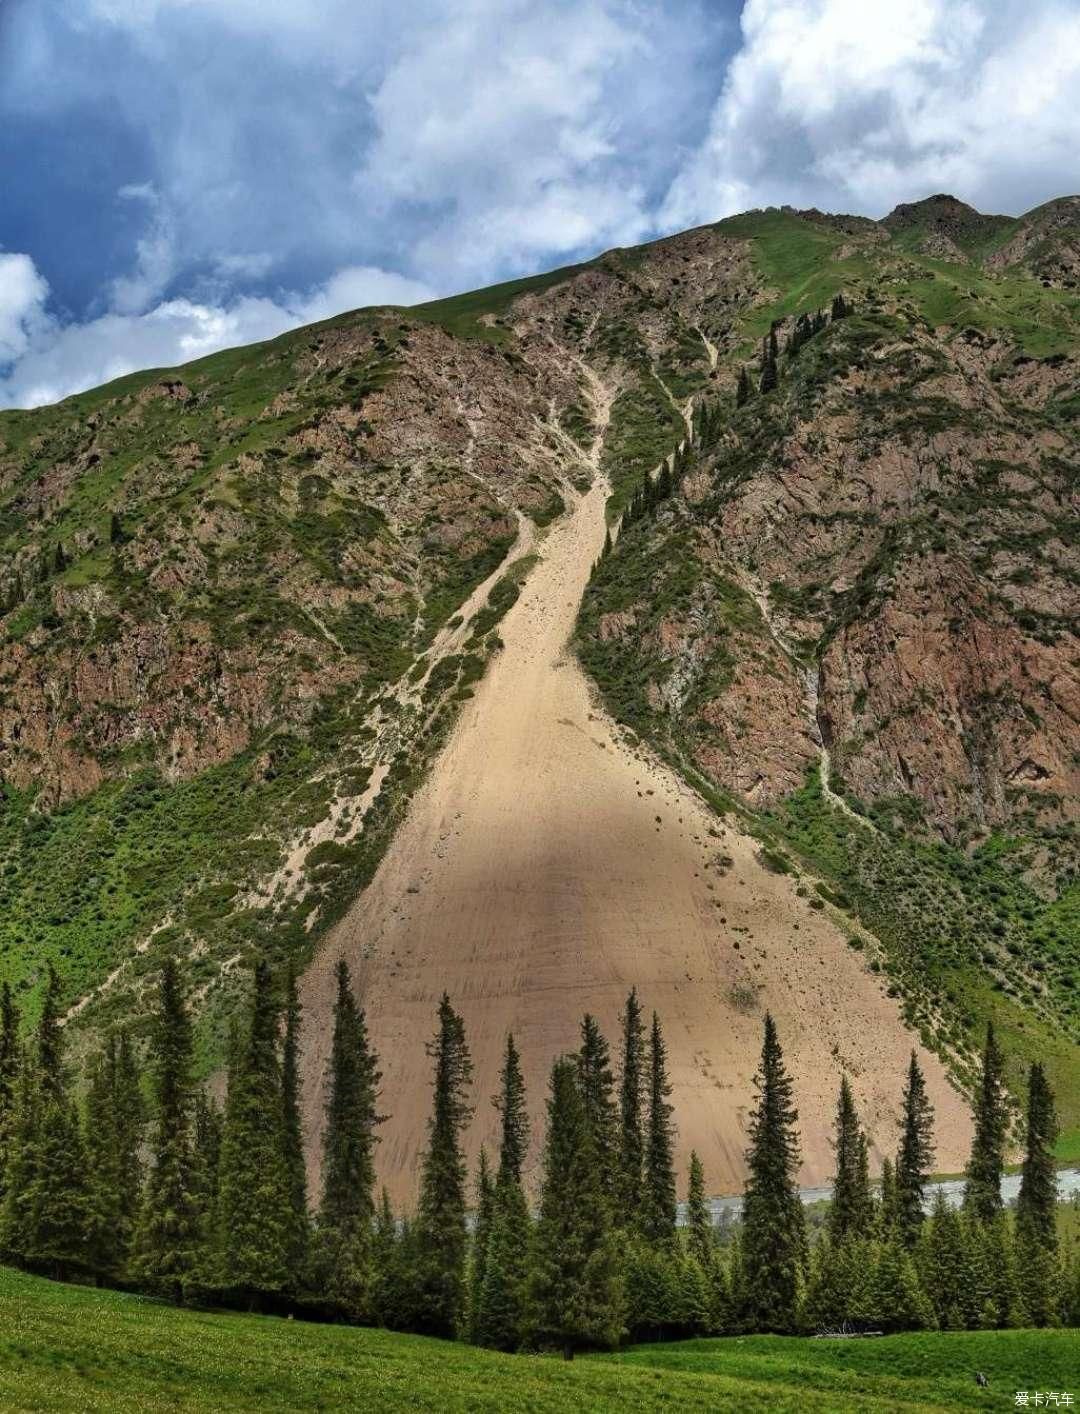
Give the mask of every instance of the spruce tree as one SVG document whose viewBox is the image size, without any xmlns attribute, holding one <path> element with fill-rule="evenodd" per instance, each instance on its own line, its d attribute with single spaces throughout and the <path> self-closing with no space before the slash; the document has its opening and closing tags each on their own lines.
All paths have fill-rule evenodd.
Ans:
<svg viewBox="0 0 1080 1414">
<path fill-rule="evenodd" d="M 690 1154 L 686 1229 L 688 1249 L 707 1276 L 711 1274 L 715 1253 L 715 1244 L 712 1220 L 706 1199 L 703 1167 L 696 1151 Z"/>
<path fill-rule="evenodd" d="M 898 1238 L 879 1244 L 873 1276 L 871 1300 L 876 1321 L 884 1331 L 933 1329 L 935 1323 L 933 1306 L 921 1282 L 909 1249 Z"/>
<path fill-rule="evenodd" d="M 314 1250 L 317 1294 L 352 1319 L 369 1319 L 374 1279 L 374 1147 L 376 1142 L 378 1085 L 381 1077 L 376 1056 L 369 1043 L 365 1016 L 353 997 L 347 964 L 341 959 L 336 968 L 337 989 L 323 1137 L 323 1185 Z"/>
<path fill-rule="evenodd" d="M 666 1048 L 658 1016 L 653 1012 L 649 1046 L 648 1121 L 645 1150 L 645 1190 L 642 1211 L 642 1232 L 650 1240 L 656 1242 L 674 1242 L 677 1208 L 674 1157 L 673 1108 L 668 1102 L 671 1089 L 667 1074 Z"/>
<path fill-rule="evenodd" d="M 529 1287 L 535 1339 L 561 1348 L 565 1359 L 572 1359 L 576 1350 L 589 1346 L 611 1347 L 618 1340 L 622 1327 L 618 1257 L 607 1204 L 602 1199 L 595 1156 L 573 1059 L 562 1058 L 552 1067 L 541 1201 Z"/>
<path fill-rule="evenodd" d="M 480 1147 L 475 1192 L 474 1222 L 470 1247 L 467 1311 L 465 1329 L 471 1342 L 478 1343 L 478 1327 L 481 1298 L 486 1270 L 495 1194 L 495 1189 L 487 1158 L 486 1148 Z"/>
<path fill-rule="evenodd" d="M 1030 1068 L 1027 1103 L 1025 1149 L 1016 1213 L 1017 1226 L 1046 1249 L 1053 1250 L 1057 1248 L 1057 1186 L 1054 1147 L 1059 1133 L 1054 1095 L 1041 1064 L 1036 1062 Z"/>
<path fill-rule="evenodd" d="M 30 1229 L 30 1265 L 59 1281 L 92 1268 L 87 1246 L 89 1203 L 86 1162 L 77 1107 L 66 1095 L 46 1099 L 42 1110 L 38 1135 Z"/>
<path fill-rule="evenodd" d="M 281 1076 L 282 1100 L 282 1142 L 289 1198 L 289 1234 L 287 1244 L 287 1261 L 290 1288 L 295 1289 L 302 1284 L 307 1268 L 310 1228 L 300 1097 L 299 1048 L 302 1018 L 294 968 L 290 966 L 286 980 L 285 1021 Z"/>
<path fill-rule="evenodd" d="M 242 1052 L 230 1079 L 220 1153 L 219 1202 L 221 1240 L 221 1281 L 227 1289 L 244 1294 L 255 1308 L 267 1297 L 279 1293 L 288 1285 L 292 1211 L 284 1144 L 281 1070 L 277 1053 L 278 1011 L 269 965 L 261 961 L 256 965 L 249 1017 Z"/>
<path fill-rule="evenodd" d="M 964 1204 L 980 1221 L 991 1222 L 1002 1210 L 1001 1183 L 1004 1171 L 1005 1151 L 1009 1118 L 1007 1093 L 1004 1082 L 1004 1059 L 996 1041 L 992 1023 L 988 1023 L 982 1061 L 980 1084 L 975 1105 L 975 1123 L 971 1155 L 967 1166 Z"/>
<path fill-rule="evenodd" d="M 639 1223 L 643 1205 L 644 1143 L 642 1118 L 644 1091 L 644 1028 L 636 988 L 627 997 L 622 1024 L 622 1058 L 620 1084 L 619 1136 L 619 1179 L 618 1214 L 621 1224 L 632 1226 Z"/>
<path fill-rule="evenodd" d="M 35 1038 L 36 1072 L 28 1059 L 18 1099 L 4 1215 L 0 1244 L 25 1265 L 59 1279 L 91 1268 L 86 1240 L 89 1214 L 86 1163 L 78 1112 L 68 1093 L 60 1020 L 60 983 L 54 968 L 49 964 Z"/>
<path fill-rule="evenodd" d="M 900 1145 L 895 1168 L 896 1208 L 896 1225 L 901 1240 L 909 1249 L 915 1245 L 924 1216 L 923 1205 L 926 1183 L 932 1171 L 934 1157 L 933 1134 L 933 1109 L 928 1097 L 924 1078 L 913 1049 L 911 1055 L 903 1099 Z"/>
<path fill-rule="evenodd" d="M 123 1245 L 121 1156 L 116 1091 L 117 1046 L 115 1037 L 110 1037 L 103 1053 L 92 1063 L 84 1108 L 83 1144 L 87 1170 L 87 1203 L 86 1258 L 88 1266 L 100 1280 L 114 1281 L 123 1270 L 128 1255 Z"/>
<path fill-rule="evenodd" d="M 66 1089 L 62 1058 L 62 1035 L 60 1021 L 60 981 L 53 965 L 49 963 L 36 1033 L 35 1044 L 37 1063 L 37 1081 L 44 1103 L 65 1097 Z"/>
<path fill-rule="evenodd" d="M 35 1082 L 34 1065 L 29 1053 L 23 1053 L 17 1076 L 7 1141 L 4 1202 L 0 1214 L 0 1252 L 7 1261 L 25 1266 L 32 1251 L 32 1219 L 37 1168 L 40 1112 L 38 1087 Z"/>
<path fill-rule="evenodd" d="M 18 1019 L 9 984 L 5 980 L 0 986 L 0 1205 L 2 1205 L 6 1189 L 5 1177 L 10 1143 L 15 1120 L 17 1087 L 21 1053 L 18 1034 Z"/>
<path fill-rule="evenodd" d="M 120 1241 L 124 1251 L 130 1255 L 136 1221 L 142 1198 L 143 1172 L 143 1153 L 146 1123 L 146 1107 L 140 1080 L 139 1068 L 127 1028 L 122 1028 L 117 1036 L 113 1077 L 115 1134 L 117 1147 L 117 1178 L 120 1193 L 119 1206 Z"/>
<path fill-rule="evenodd" d="M 422 1168 L 420 1197 L 416 1225 L 418 1264 L 418 1297 L 421 1331 L 450 1338 L 455 1335 L 463 1315 L 463 1284 L 466 1247 L 465 1167 L 460 1140 L 471 1111 L 466 1098 L 472 1070 L 462 1019 L 453 1009 L 445 992 L 438 1010 L 438 1030 L 427 1051 L 434 1063 L 433 1113 L 429 1125 L 429 1141 Z"/>
<path fill-rule="evenodd" d="M 529 1268 L 528 1262 L 532 1238 L 532 1222 L 521 1183 L 507 1176 L 499 1180 L 495 1188 L 492 1220 L 478 1314 L 476 1338 L 478 1343 L 491 1348 L 513 1351 L 521 1344 L 526 1329 L 526 1286 Z"/>
<path fill-rule="evenodd" d="M 193 1111 L 193 1173 L 192 1188 L 199 1239 L 199 1260 L 191 1284 L 192 1288 L 213 1288 L 219 1280 L 219 1260 L 221 1216 L 219 1206 L 221 1148 L 224 1124 L 222 1112 L 212 1097 L 201 1089 L 196 1093 Z"/>
<path fill-rule="evenodd" d="M 882 1168 L 875 1213 L 878 1234 L 883 1238 L 888 1236 L 895 1228 L 898 1220 L 897 1201 L 897 1194 L 894 1165 L 889 1158 L 885 1157 L 882 1162 Z"/>
<path fill-rule="evenodd" d="M 749 1176 L 744 1197 L 742 1254 L 745 1315 L 753 1330 L 781 1332 L 795 1328 L 800 1279 L 808 1254 L 804 1212 L 796 1183 L 800 1160 L 792 1082 L 786 1069 L 772 1016 L 766 1015 L 761 1063 L 754 1080 L 759 1098 L 750 1122 L 750 1146 L 747 1153 Z"/>
<path fill-rule="evenodd" d="M 833 1194 L 827 1217 L 828 1233 L 837 1242 L 847 1237 L 868 1237 L 872 1231 L 874 1213 L 869 1181 L 867 1141 L 860 1125 L 849 1082 L 845 1074 L 841 1080 L 836 1119 L 836 1135 L 834 1143 L 836 1166 Z"/>
<path fill-rule="evenodd" d="M 528 1139 L 524 1084 L 513 1036 L 508 1036 L 504 1063 L 500 1077 L 500 1091 L 493 1101 L 502 1119 L 498 1175 L 493 1198 L 491 1227 L 476 1326 L 477 1342 L 496 1349 L 513 1350 L 520 1344 L 524 1330 L 525 1288 L 531 1225 L 521 1179 Z"/>
<path fill-rule="evenodd" d="M 507 1034 L 503 1066 L 500 1075 L 500 1091 L 492 1100 L 501 1120 L 501 1133 L 497 1179 L 498 1183 L 510 1181 L 520 1184 L 528 1145 L 528 1122 L 525 1098 L 525 1087 L 518 1053 L 512 1034 Z"/>
<path fill-rule="evenodd" d="M 751 395 L 751 384 L 744 365 L 740 369 L 736 393 L 736 407 L 740 408 L 745 405 Z"/>
<path fill-rule="evenodd" d="M 586 1013 L 581 1025 L 581 1047 L 577 1055 L 578 1074 L 586 1120 L 595 1152 L 601 1189 L 607 1199 L 614 1204 L 618 1190 L 619 1172 L 619 1132 L 618 1113 L 614 1098 L 614 1080 L 611 1066 L 609 1046 L 595 1018 Z"/>
<path fill-rule="evenodd" d="M 146 1290 L 179 1302 L 197 1261 L 199 1232 L 194 1189 L 194 1165 L 191 1121 L 193 1102 L 191 1029 L 175 961 L 167 959 L 162 968 L 158 1009 L 150 1042 L 150 1063 L 156 1107 L 156 1119 L 148 1177 L 135 1238 L 134 1277 Z"/>
<path fill-rule="evenodd" d="M 1059 1317 L 1063 1294 L 1063 1282 L 1058 1256 L 1056 1176 L 1053 1151 L 1058 1131 L 1054 1098 L 1041 1065 L 1035 1063 L 1029 1073 L 1025 1152 L 1016 1215 L 1016 1253 L 1021 1299 L 1030 1324 L 1041 1327 L 1055 1324 Z"/>
</svg>

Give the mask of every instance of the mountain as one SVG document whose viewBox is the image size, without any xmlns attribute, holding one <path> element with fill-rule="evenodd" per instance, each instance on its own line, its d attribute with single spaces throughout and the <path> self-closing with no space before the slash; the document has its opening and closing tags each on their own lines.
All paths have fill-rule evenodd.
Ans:
<svg viewBox="0 0 1080 1414">
<path fill-rule="evenodd" d="M 306 966 L 306 1096 L 315 1157 L 333 961 L 344 952 L 356 970 L 384 1067 L 383 1176 L 409 1193 L 428 1103 L 422 1045 L 444 986 L 464 1011 L 477 1067 L 475 1145 L 493 1127 L 487 1104 L 507 1027 L 519 1037 L 538 1116 L 545 1069 L 591 1008 L 610 1034 L 630 985 L 666 1020 L 682 1142 L 703 1150 L 715 1188 L 737 1181 L 760 1015 L 771 1008 L 794 1058 L 809 1182 L 829 1174 L 828 1128 L 839 1064 L 853 1074 L 878 1154 L 891 1150 L 898 1079 L 912 1044 L 922 1049 L 939 1113 L 939 1163 L 954 1168 L 967 1147 L 961 1098 L 986 1019 L 995 1019 L 1014 1069 L 1034 1053 L 1047 1058 L 1068 1126 L 1080 1125 L 1080 934 L 1076 871 L 1080 670 L 1076 653 L 1080 198 L 1061 198 L 1018 219 L 986 216 L 941 195 L 876 221 L 788 209 L 759 211 L 547 274 L 411 309 L 368 309 L 172 370 L 140 373 L 46 409 L 1 413 L 0 972 L 32 998 L 48 959 L 58 966 L 81 1033 L 142 1013 L 146 986 L 167 954 L 182 958 L 199 1007 L 203 1066 L 218 1065 L 250 956 Z M 775 388 L 757 392 L 771 335 L 776 340 Z"/>
</svg>

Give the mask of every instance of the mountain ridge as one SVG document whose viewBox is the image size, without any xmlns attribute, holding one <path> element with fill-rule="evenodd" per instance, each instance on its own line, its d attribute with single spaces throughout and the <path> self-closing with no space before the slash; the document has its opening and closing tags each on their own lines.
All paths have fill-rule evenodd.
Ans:
<svg viewBox="0 0 1080 1414">
<path fill-rule="evenodd" d="M 1061 198 L 990 232 L 949 206 L 947 229 L 929 230 L 916 202 L 899 225 L 771 208 L 425 307 L 361 311 L 173 370 L 149 370 L 46 409 L 0 414 L 1 766 L 5 791 L 0 969 L 32 996 L 46 959 L 59 963 L 80 1027 L 106 1025 L 134 1007 L 161 956 L 180 955 L 200 1004 L 204 1065 L 216 1065 L 240 987 L 236 963 L 258 953 L 306 964 L 375 878 L 423 781 L 500 650 L 499 619 L 513 610 L 550 526 L 563 524 L 599 476 L 609 482 L 611 525 L 682 442 L 693 444 L 676 492 L 625 527 L 585 593 L 575 647 L 620 732 L 634 732 L 793 878 L 800 911 L 815 902 L 894 995 L 899 1038 L 917 1036 L 965 1083 L 981 1021 L 998 1018 L 1015 1065 L 1037 1045 L 1049 1049 L 1069 1123 L 1076 1123 L 1075 763 L 1076 669 L 1070 654 L 1078 338 L 1075 198 Z M 770 334 L 778 339 L 778 386 L 735 406 L 740 369 L 758 378 Z M 732 1002 L 719 995 L 695 1026 L 722 1027 Z M 826 322 L 786 354 L 798 326 L 822 308 Z M 829 321 L 829 302 L 842 291 L 855 313 Z"/>
</svg>

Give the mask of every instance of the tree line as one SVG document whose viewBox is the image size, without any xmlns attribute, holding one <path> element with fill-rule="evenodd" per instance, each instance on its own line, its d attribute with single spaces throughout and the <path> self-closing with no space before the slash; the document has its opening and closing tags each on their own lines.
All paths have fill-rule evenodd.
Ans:
<svg viewBox="0 0 1080 1414">
<path fill-rule="evenodd" d="M 345 962 L 339 963 L 322 1137 L 321 1192 L 309 1203 L 299 1096 L 300 1005 L 291 973 L 279 989 L 266 964 L 256 965 L 246 1012 L 231 1041 L 224 1104 L 196 1082 L 192 1025 L 177 966 L 163 965 L 152 1029 L 143 1054 L 123 1029 L 108 1037 L 78 1081 L 65 1059 L 58 978 L 50 969 L 38 1021 L 24 1044 L 9 988 L 0 988 L 0 1258 L 44 1275 L 128 1287 L 170 1300 L 300 1314 L 466 1340 L 500 1350 L 607 1347 L 622 1341 L 723 1333 L 1080 1324 L 1080 1254 L 1059 1251 L 1053 1147 L 1057 1132 L 1054 1098 L 1040 1064 L 1029 1069 L 1022 1181 L 1014 1213 L 1000 1197 L 1011 1118 L 1001 1052 L 989 1027 L 974 1106 L 974 1136 L 961 1209 L 925 1202 L 934 1159 L 932 1106 L 914 1052 L 903 1087 L 897 1151 L 871 1185 L 868 1143 L 846 1075 L 840 1081 L 834 1135 L 835 1184 L 822 1231 L 812 1240 L 797 1184 L 800 1156 L 794 1089 L 772 1018 L 766 1015 L 746 1157 L 748 1173 L 740 1221 L 723 1229 L 712 1220 L 702 1163 L 691 1154 L 683 1222 L 679 1222 L 674 1121 L 663 1027 L 631 991 L 621 1015 L 618 1066 L 594 1016 L 582 1018 L 579 1049 L 556 1059 L 549 1074 L 538 1183 L 528 1188 L 530 1137 L 525 1080 L 513 1035 L 507 1036 L 495 1105 L 499 1118 L 498 1153 L 481 1155 L 470 1189 L 462 1141 L 472 1113 L 471 1064 L 464 1023 L 444 994 L 430 1045 L 432 1107 L 415 1212 L 396 1212 L 376 1187 L 380 1070 Z"/>
</svg>

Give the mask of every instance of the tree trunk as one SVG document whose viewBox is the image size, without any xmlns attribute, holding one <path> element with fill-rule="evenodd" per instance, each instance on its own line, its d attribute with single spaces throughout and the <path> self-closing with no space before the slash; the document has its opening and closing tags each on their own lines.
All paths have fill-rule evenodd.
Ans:
<svg viewBox="0 0 1080 1414">
<path fill-rule="evenodd" d="M 565 1341 L 563 1348 L 563 1357 L 565 1361 L 573 1361 L 574 1357 L 574 1347 L 571 1341 Z"/>
</svg>

